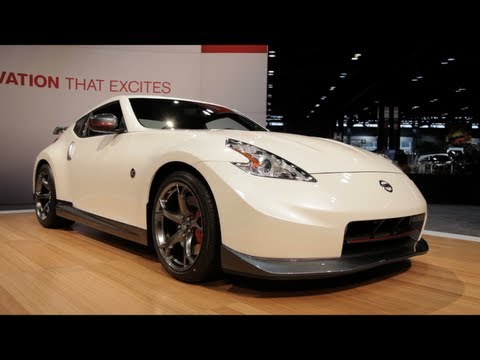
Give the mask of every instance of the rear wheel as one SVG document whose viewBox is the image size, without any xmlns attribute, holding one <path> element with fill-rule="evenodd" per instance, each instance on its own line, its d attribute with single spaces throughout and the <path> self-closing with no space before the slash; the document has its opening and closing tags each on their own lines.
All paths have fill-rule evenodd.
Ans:
<svg viewBox="0 0 480 360">
<path fill-rule="evenodd" d="M 75 222 L 56 216 L 56 194 L 55 183 L 51 169 L 48 164 L 43 164 L 39 169 L 37 173 L 34 198 L 36 215 L 37 219 L 41 225 L 47 228 L 53 228 L 66 227 L 71 225 Z"/>
<path fill-rule="evenodd" d="M 192 174 L 184 171 L 178 171 L 169 175 L 160 185 L 157 192 L 152 210 L 152 228 L 153 242 L 158 256 L 165 268 L 174 278 L 186 282 L 200 282 L 210 280 L 217 276 L 220 271 L 220 236 L 218 214 L 213 196 L 205 184 Z"/>
</svg>

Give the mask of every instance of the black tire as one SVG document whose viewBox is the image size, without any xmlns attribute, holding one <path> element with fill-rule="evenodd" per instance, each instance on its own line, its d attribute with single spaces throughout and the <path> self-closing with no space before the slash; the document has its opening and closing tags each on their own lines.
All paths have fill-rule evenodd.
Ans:
<svg viewBox="0 0 480 360">
<path fill-rule="evenodd" d="M 56 215 L 56 191 L 54 178 L 50 167 L 48 164 L 44 164 L 37 170 L 34 198 L 36 218 L 42 226 L 48 228 L 58 228 L 71 226 L 74 222 L 74 221 L 62 218 Z"/>
<path fill-rule="evenodd" d="M 176 279 L 184 282 L 195 283 L 213 280 L 221 273 L 220 266 L 220 247 L 221 241 L 218 214 L 215 202 L 212 193 L 204 183 L 191 173 L 184 171 L 178 171 L 171 174 L 159 185 L 152 208 L 151 224 L 153 244 L 160 261 L 170 275 Z"/>
</svg>

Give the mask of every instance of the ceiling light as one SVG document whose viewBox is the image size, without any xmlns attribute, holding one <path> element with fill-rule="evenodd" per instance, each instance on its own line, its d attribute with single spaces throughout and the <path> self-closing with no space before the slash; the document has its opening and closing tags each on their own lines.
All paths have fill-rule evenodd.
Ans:
<svg viewBox="0 0 480 360">
<path fill-rule="evenodd" d="M 348 73 L 342 72 L 341 75 L 346 76 L 347 74 Z"/>
<path fill-rule="evenodd" d="M 273 88 L 273 84 L 268 84 L 268 88 L 271 89 Z"/>
<path fill-rule="evenodd" d="M 271 58 L 275 58 L 276 57 L 275 54 L 269 54 L 268 56 Z"/>
<path fill-rule="evenodd" d="M 469 108 L 470 107 L 466 106 L 462 108 L 460 109 L 462 110 L 468 110 Z"/>
<path fill-rule="evenodd" d="M 419 80 L 416 78 L 411 79 L 412 82 L 416 82 Z"/>
<path fill-rule="evenodd" d="M 334 91 L 336 87 L 335 86 L 331 86 L 329 90 L 330 91 Z"/>
<path fill-rule="evenodd" d="M 419 79 L 423 79 L 423 76 L 420 75 L 415 78 Z"/>
<path fill-rule="evenodd" d="M 282 126 L 285 124 L 281 121 L 273 121 L 268 124 L 270 126 Z"/>
<path fill-rule="evenodd" d="M 441 64 L 443 65 L 447 65 L 448 63 L 448 61 L 442 61 Z"/>
<path fill-rule="evenodd" d="M 307 119 L 310 118 L 310 115 L 307 115 L 306 117 Z"/>
<path fill-rule="evenodd" d="M 327 98 L 327 96 L 323 96 L 322 95 L 321 100 L 326 100 Z"/>
<path fill-rule="evenodd" d="M 354 61 L 358 60 L 358 57 L 353 57 L 350 59 Z"/>
<path fill-rule="evenodd" d="M 175 103 L 173 104 L 179 104 L 179 101 L 177 100 L 172 101 Z"/>
<path fill-rule="evenodd" d="M 430 103 L 433 103 L 439 100 L 437 98 L 433 98 L 435 99 L 430 100 Z"/>
<path fill-rule="evenodd" d="M 456 58 L 451 57 L 446 60 L 450 62 L 455 61 L 455 59 Z"/>
<path fill-rule="evenodd" d="M 311 110 L 310 113 L 314 113 L 314 110 Z"/>
<path fill-rule="evenodd" d="M 315 103 L 315 107 L 319 107 L 321 105 L 317 103 L 316 105 Z"/>
<path fill-rule="evenodd" d="M 417 109 L 421 106 L 416 105 L 411 108 L 413 109 Z"/>
<path fill-rule="evenodd" d="M 367 106 L 362 109 L 364 110 L 368 110 L 370 108 Z"/>
<path fill-rule="evenodd" d="M 269 53 L 271 54 L 275 54 L 275 51 L 274 50 L 270 50 Z"/>
<path fill-rule="evenodd" d="M 360 53 L 355 53 L 355 55 L 354 56 L 358 58 L 359 57 L 363 55 Z"/>
</svg>

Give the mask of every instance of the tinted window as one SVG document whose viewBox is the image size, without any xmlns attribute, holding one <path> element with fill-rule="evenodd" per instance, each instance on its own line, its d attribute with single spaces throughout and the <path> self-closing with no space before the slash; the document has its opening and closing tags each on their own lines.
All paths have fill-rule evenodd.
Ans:
<svg viewBox="0 0 480 360">
<path fill-rule="evenodd" d="M 83 133 L 85 128 L 85 124 L 89 114 L 88 114 L 84 116 L 76 122 L 74 129 L 75 134 L 80 137 L 83 137 Z"/>
<path fill-rule="evenodd" d="M 250 130 L 240 123 L 229 117 L 221 117 L 219 118 L 205 123 L 205 126 L 209 129 L 225 129 L 244 130 Z"/>
<path fill-rule="evenodd" d="M 134 112 L 141 125 L 148 128 L 161 129 L 229 129 L 255 131 L 267 131 L 253 121 L 237 113 L 232 110 L 221 106 L 178 100 L 154 99 L 134 98 L 130 100 Z"/>
<path fill-rule="evenodd" d="M 436 156 L 432 156 L 432 161 L 445 162 L 449 161 L 451 159 L 446 155 L 434 155 Z"/>
</svg>

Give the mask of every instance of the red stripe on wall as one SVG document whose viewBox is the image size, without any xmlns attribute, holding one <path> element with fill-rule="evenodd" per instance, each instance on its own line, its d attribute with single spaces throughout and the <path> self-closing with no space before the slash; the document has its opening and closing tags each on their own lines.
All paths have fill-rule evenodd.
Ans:
<svg viewBox="0 0 480 360">
<path fill-rule="evenodd" d="M 268 45 L 202 45 L 201 52 L 204 53 L 267 53 Z"/>
</svg>

